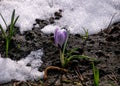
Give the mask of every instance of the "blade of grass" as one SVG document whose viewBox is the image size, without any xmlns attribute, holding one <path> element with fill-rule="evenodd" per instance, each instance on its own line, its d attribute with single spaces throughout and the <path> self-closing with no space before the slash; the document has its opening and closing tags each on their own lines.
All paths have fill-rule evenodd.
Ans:
<svg viewBox="0 0 120 86">
<path fill-rule="evenodd" d="M 11 24 L 13 25 L 15 14 L 15 10 L 14 8 L 11 19 Z"/>
<path fill-rule="evenodd" d="M 68 62 L 74 59 L 89 59 L 93 61 L 97 59 L 93 58 L 83 55 L 73 55 L 71 56 L 67 59 Z"/>
<path fill-rule="evenodd" d="M 13 23 L 13 25 L 9 28 L 11 28 L 11 32 L 10 33 L 12 34 L 9 35 L 10 37 L 11 38 L 15 32 L 14 27 L 19 17 L 18 15 L 17 17 Z"/>
<path fill-rule="evenodd" d="M 92 63 L 93 68 L 94 80 L 94 86 L 99 86 L 99 71 L 95 66 L 93 61 Z"/>
<path fill-rule="evenodd" d="M 10 26 L 10 30 L 9 34 L 10 32 L 9 36 L 11 39 L 11 37 L 13 33 L 11 32 L 13 32 L 14 24 L 15 13 L 15 9 L 14 9 L 12 14 Z"/>
<path fill-rule="evenodd" d="M 0 23 L 0 28 L 2 32 L 4 38 L 8 37 L 7 36 L 4 30 L 3 29 L 3 28 Z"/>
<path fill-rule="evenodd" d="M 87 31 L 83 26 L 83 29 L 85 33 L 85 35 L 81 37 L 83 37 L 83 39 L 87 39 L 89 34 L 88 32 L 88 28 Z"/>
<path fill-rule="evenodd" d="M 74 48 L 70 50 L 71 51 L 67 53 L 67 57 L 71 56 L 72 53 L 78 49 L 79 48 Z"/>
<path fill-rule="evenodd" d="M 0 15 L 2 19 L 5 24 L 6 28 L 8 28 L 7 24 L 4 18 L 0 12 Z"/>
<path fill-rule="evenodd" d="M 13 24 L 14 25 L 15 25 L 19 17 L 20 16 L 17 16 Z"/>
</svg>

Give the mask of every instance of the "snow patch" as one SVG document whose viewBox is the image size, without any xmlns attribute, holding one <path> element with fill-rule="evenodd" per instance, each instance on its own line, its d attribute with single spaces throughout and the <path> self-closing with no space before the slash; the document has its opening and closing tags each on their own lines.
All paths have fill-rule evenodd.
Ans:
<svg viewBox="0 0 120 86">
<path fill-rule="evenodd" d="M 48 25 L 46 26 L 42 29 L 40 30 L 43 32 L 47 34 L 53 33 L 54 32 L 56 28 L 62 28 L 56 25 Z"/>
<path fill-rule="evenodd" d="M 83 32 L 83 27 L 89 30 L 89 34 L 93 34 L 98 32 L 102 29 L 106 28 L 108 26 L 113 15 L 116 13 L 115 17 L 113 18 L 112 23 L 120 21 L 120 0 L 1 0 L 0 3 L 0 13 L 2 13 L 8 24 L 10 21 L 10 14 L 12 13 L 13 9 L 16 9 L 17 15 L 20 15 L 20 17 L 17 23 L 18 26 L 20 26 L 20 31 L 22 32 L 31 29 L 33 24 L 35 23 L 35 19 L 38 18 L 42 19 L 46 19 L 52 16 L 53 16 L 54 12 L 57 11 L 59 10 L 57 9 L 62 9 L 63 11 L 62 15 L 64 16 L 54 24 L 60 27 L 64 27 L 67 26 L 72 34 L 78 33 L 82 34 Z M 49 28 L 48 31 L 44 30 L 42 31 L 49 32 L 53 32 L 52 28 Z M 0 18 L 0 24 L 4 25 L 3 24 L 3 22 Z"/>
<path fill-rule="evenodd" d="M 44 72 L 40 72 L 38 71 L 38 67 L 40 67 L 42 63 L 41 58 L 42 54 L 43 56 L 43 51 L 40 49 L 36 51 L 32 51 L 25 59 L 22 59 L 18 61 L 14 61 L 8 58 L 1 58 L 0 56 L 0 66 L 1 64 L 0 69 L 0 83 L 5 83 L 10 81 L 14 79 L 15 80 L 25 81 L 28 80 L 33 80 L 43 78 Z M 29 65 L 29 66 L 26 65 L 30 64 Z"/>
<path fill-rule="evenodd" d="M 53 13 L 59 9 L 58 7 L 52 8 L 49 6 L 47 1 L 45 0 L 1 0 L 0 3 L 0 12 L 4 17 L 8 25 L 9 23 L 10 25 L 10 20 L 13 9 L 17 10 L 16 11 L 16 15 L 20 15 L 20 16 L 16 25 L 20 27 L 20 31 L 22 32 L 27 30 L 31 30 L 35 21 L 36 18 L 44 19 L 49 18 L 52 14 L 53 16 Z M 0 24 L 4 25 L 4 24 L 1 18 L 0 19 Z"/>
<path fill-rule="evenodd" d="M 62 9 L 63 9 L 64 13 L 63 11 L 63 17 L 59 20 L 61 21 L 57 21 L 57 24 L 61 26 L 65 26 L 65 25 L 69 27 L 70 27 L 70 32 L 73 34 L 78 33 L 82 34 L 83 32 L 83 26 L 86 29 L 88 29 L 89 34 L 93 34 L 98 32 L 102 30 L 100 29 L 105 29 L 109 24 L 111 20 L 115 13 L 116 13 L 115 17 L 113 18 L 112 23 L 115 22 L 120 21 L 120 0 L 69 0 L 69 2 L 66 1 L 68 0 L 61 0 L 60 1 L 60 3 L 58 3 L 60 6 L 63 5 Z M 59 0 L 56 0 L 56 2 L 59 1 Z"/>
</svg>

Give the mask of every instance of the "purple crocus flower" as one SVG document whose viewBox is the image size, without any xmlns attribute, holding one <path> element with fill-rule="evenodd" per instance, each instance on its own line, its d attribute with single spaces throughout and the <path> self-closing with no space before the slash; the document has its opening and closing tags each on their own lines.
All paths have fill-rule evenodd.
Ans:
<svg viewBox="0 0 120 86">
<path fill-rule="evenodd" d="M 62 47 L 65 42 L 67 38 L 67 31 L 64 29 L 58 29 L 58 27 L 55 31 L 54 36 L 54 38 L 56 46 L 60 47 L 58 46 L 60 46 L 61 49 Z"/>
</svg>

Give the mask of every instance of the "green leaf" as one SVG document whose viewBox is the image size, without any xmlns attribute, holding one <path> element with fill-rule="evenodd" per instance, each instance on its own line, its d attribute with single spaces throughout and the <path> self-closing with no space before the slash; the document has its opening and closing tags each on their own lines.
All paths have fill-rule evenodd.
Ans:
<svg viewBox="0 0 120 86">
<path fill-rule="evenodd" d="M 0 15 L 4 23 L 5 23 L 6 29 L 8 28 L 7 24 L 4 18 L 0 12 Z"/>
<path fill-rule="evenodd" d="M 87 39 L 89 34 L 88 32 L 88 28 L 87 31 L 83 26 L 83 29 L 85 33 L 85 35 L 81 37 L 83 37 L 83 39 Z"/>
<path fill-rule="evenodd" d="M 67 37 L 63 47 L 63 52 L 62 50 L 63 54 L 65 53 L 65 49 L 68 41 L 69 35 L 69 31 L 67 29 Z"/>
<path fill-rule="evenodd" d="M 63 68 L 66 64 L 67 58 L 64 56 L 65 52 L 65 50 L 67 43 L 69 35 L 69 31 L 67 29 L 67 37 L 64 44 L 63 49 L 64 50 L 60 50 L 60 58 L 62 66 Z"/>
<path fill-rule="evenodd" d="M 13 25 L 15 14 L 15 10 L 14 8 L 11 19 L 11 24 Z"/>
<path fill-rule="evenodd" d="M 14 27 L 19 17 L 18 15 L 15 20 L 15 11 L 14 9 L 12 15 L 11 20 L 10 29 L 9 36 L 10 40 L 15 32 Z"/>
<path fill-rule="evenodd" d="M 2 32 L 4 38 L 6 38 L 7 37 L 5 31 L 4 31 L 2 26 L 1 25 L 0 23 L 0 28 Z"/>
<path fill-rule="evenodd" d="M 78 48 L 74 48 L 70 50 L 71 51 L 67 53 L 66 57 L 72 56 L 71 55 L 74 51 L 78 50 Z"/>
<path fill-rule="evenodd" d="M 99 69 L 98 69 L 94 66 L 94 62 L 92 62 L 93 69 L 94 79 L 94 86 L 99 86 Z"/>
<path fill-rule="evenodd" d="M 68 58 L 67 59 L 66 64 L 68 64 L 71 60 L 76 59 L 91 59 L 89 60 L 93 61 L 97 59 L 93 58 L 83 55 L 73 55 Z"/>
<path fill-rule="evenodd" d="M 14 25 L 15 25 L 19 17 L 18 15 L 13 24 Z"/>
<path fill-rule="evenodd" d="M 73 59 L 89 59 L 93 61 L 94 60 L 96 59 L 94 58 L 93 58 L 83 55 L 73 55 L 69 57 L 68 60 L 69 61 Z"/>
<path fill-rule="evenodd" d="M 9 34 L 9 38 L 11 38 L 13 33 L 14 23 L 15 11 L 15 10 L 14 8 L 11 18 L 10 29 Z"/>
<path fill-rule="evenodd" d="M 15 32 L 15 31 L 14 27 L 19 17 L 18 15 L 16 19 L 15 20 L 14 22 L 13 20 L 13 25 L 11 27 L 10 38 L 12 37 Z"/>
</svg>

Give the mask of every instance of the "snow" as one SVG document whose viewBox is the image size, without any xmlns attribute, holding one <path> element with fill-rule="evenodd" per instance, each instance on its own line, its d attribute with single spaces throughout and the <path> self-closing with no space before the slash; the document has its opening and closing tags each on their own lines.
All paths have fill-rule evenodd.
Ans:
<svg viewBox="0 0 120 86">
<path fill-rule="evenodd" d="M 20 17 L 17 23 L 17 24 L 20 28 L 21 33 L 22 32 L 28 30 L 30 30 L 35 22 L 35 19 L 38 18 L 42 19 L 46 19 L 53 15 L 55 11 L 58 11 L 58 9 L 62 9 L 63 11 L 62 15 L 64 16 L 60 19 L 61 20 L 56 21 L 54 25 L 62 28 L 67 26 L 67 30 L 68 28 L 72 34 L 78 33 L 82 34 L 84 30 L 83 29 L 83 28 L 88 29 L 90 35 L 98 32 L 102 29 L 106 28 L 109 24 L 111 20 L 113 15 L 116 13 L 115 17 L 113 18 L 112 23 L 120 21 L 120 0 L 1 0 L 0 5 L 0 12 L 5 18 L 8 24 L 10 21 L 10 17 L 13 10 L 14 9 L 16 9 L 17 15 L 20 15 Z M 54 31 L 50 28 L 47 29 L 42 31 L 46 33 L 50 33 Z M 3 26 L 3 22 L 0 18 L 0 22 Z"/>
<path fill-rule="evenodd" d="M 82 34 L 84 30 L 83 31 L 83 26 L 86 29 L 88 29 L 89 34 L 93 34 L 98 32 L 102 29 L 106 28 L 109 24 L 112 17 L 115 13 L 117 13 L 113 20 L 113 22 L 120 21 L 120 0 L 68 0 L 70 2 L 67 2 L 67 0 L 62 0 L 61 1 L 60 5 L 64 4 L 63 10 L 64 8 L 63 18 L 57 23 L 61 26 L 65 26 L 65 25 L 69 27 L 71 32 L 71 33 L 75 34 L 73 33 L 78 33 Z M 59 0 L 55 1 L 57 2 Z"/>
<path fill-rule="evenodd" d="M 42 63 L 41 58 L 42 54 L 43 56 L 43 51 L 40 49 L 36 51 L 32 51 L 25 59 L 22 59 L 18 61 L 14 61 L 8 58 L 1 58 L 0 56 L 0 84 L 3 83 L 10 82 L 8 81 L 15 80 L 25 81 L 28 80 L 33 80 L 43 78 L 44 72 L 40 72 L 38 71 L 38 67 L 40 67 Z M 27 66 L 28 63 L 30 66 Z"/>
<path fill-rule="evenodd" d="M 21 34 L 24 31 L 32 29 L 33 24 L 35 23 L 35 19 L 37 18 L 42 19 L 47 19 L 55 14 L 53 13 L 57 11 L 60 9 L 62 9 L 63 10 L 62 15 L 63 16 L 60 20 L 56 20 L 54 24 L 46 26 L 41 30 L 45 33 L 53 33 L 56 28 L 61 28 L 66 27 L 70 32 L 70 33 L 74 34 L 78 33 L 79 34 L 83 34 L 84 32 L 83 28 L 88 29 L 89 34 L 93 34 L 98 32 L 102 29 L 106 28 L 109 24 L 113 16 L 114 16 L 112 23 L 120 21 L 120 0 L 0 0 L 0 12 L 4 17 L 8 25 L 10 22 L 10 20 L 13 9 L 17 10 L 16 11 L 16 16 L 19 15 L 21 15 L 20 16 L 16 25 L 20 27 Z M 36 69 L 38 69 L 38 66 L 40 66 L 42 62 L 41 61 L 42 51 L 38 52 L 39 51 L 38 49 L 37 54 L 35 52 L 31 52 L 35 54 L 29 55 L 26 58 L 19 61 L 14 61 L 8 58 L 1 58 L 0 56 L 0 83 L 6 82 L 12 80 L 10 79 L 23 80 L 27 80 L 31 79 L 32 80 L 35 78 L 42 77 L 44 72 L 40 72 Z M 5 28 L 5 26 L 1 18 L 0 19 L 0 24 L 4 26 Z M 31 65 L 30 67 L 26 66 L 29 62 Z"/>
<path fill-rule="evenodd" d="M 54 32 L 56 29 L 57 28 L 62 28 L 56 25 L 48 25 L 46 26 L 42 29 L 40 30 L 43 32 L 47 34 L 49 33 L 49 34 Z"/>
<path fill-rule="evenodd" d="M 8 25 L 10 22 L 10 20 L 13 9 L 15 9 L 17 14 L 15 15 L 20 15 L 20 17 L 17 23 L 17 24 L 20 28 L 21 33 L 22 32 L 28 30 L 30 30 L 35 22 L 35 21 L 36 18 L 40 18 L 45 19 L 43 18 L 48 18 L 52 15 L 54 15 L 52 14 L 60 8 L 56 7 L 53 9 L 49 6 L 47 1 L 43 0 L 1 0 L 0 5 L 0 12 L 4 17 L 7 22 Z M 2 20 L 0 18 L 0 24 L 4 25 Z"/>
</svg>

